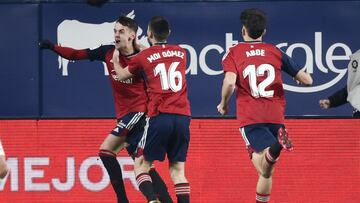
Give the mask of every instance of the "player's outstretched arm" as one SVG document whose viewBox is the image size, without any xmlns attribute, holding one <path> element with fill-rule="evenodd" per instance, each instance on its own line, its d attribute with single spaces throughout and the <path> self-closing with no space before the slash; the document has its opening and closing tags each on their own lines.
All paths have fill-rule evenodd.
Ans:
<svg viewBox="0 0 360 203">
<path fill-rule="evenodd" d="M 347 86 L 345 86 L 345 87 L 336 92 L 330 96 L 329 95 L 328 99 L 323 99 L 319 101 L 319 104 L 322 109 L 326 109 L 334 107 L 338 107 L 339 106 L 347 103 L 348 102 L 347 99 L 348 94 L 347 90 Z"/>
<path fill-rule="evenodd" d="M 310 74 L 305 72 L 306 71 L 301 70 L 296 74 L 295 79 L 296 80 L 301 84 L 306 85 L 312 85 L 313 81 L 313 80 Z"/>
<path fill-rule="evenodd" d="M 112 61 L 114 65 L 114 68 L 116 75 L 117 78 L 115 79 L 122 81 L 133 77 L 134 75 L 128 71 L 128 66 L 124 68 L 124 67 L 121 66 L 119 59 L 119 51 L 115 49 L 113 53 L 113 56 Z"/>
<path fill-rule="evenodd" d="M 282 59 L 281 57 L 282 64 L 281 69 L 294 78 L 298 84 L 307 85 L 312 85 L 313 81 L 313 80 L 310 74 L 305 72 L 304 69 L 300 69 L 299 65 L 290 57 L 285 53 L 280 50 L 282 54 Z"/>
<path fill-rule="evenodd" d="M 228 112 L 228 103 L 230 98 L 234 91 L 235 87 L 236 80 L 237 76 L 235 73 L 231 72 L 226 72 L 225 75 L 223 82 L 221 93 L 221 101 L 219 105 L 217 107 L 218 112 L 222 115 L 226 115 Z"/>
<path fill-rule="evenodd" d="M 43 40 L 39 42 L 39 48 L 42 49 L 48 49 L 53 51 L 62 57 L 67 59 L 70 60 L 77 60 L 88 59 L 89 57 L 86 49 L 78 50 L 72 48 L 66 47 L 62 47 L 55 44 L 48 40 Z"/>
</svg>

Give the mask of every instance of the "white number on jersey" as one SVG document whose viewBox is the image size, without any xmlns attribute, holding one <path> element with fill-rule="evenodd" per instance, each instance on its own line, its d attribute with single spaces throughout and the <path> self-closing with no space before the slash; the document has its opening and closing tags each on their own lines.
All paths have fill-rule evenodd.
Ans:
<svg viewBox="0 0 360 203">
<path fill-rule="evenodd" d="M 176 71 L 176 69 L 178 66 L 180 62 L 172 62 L 169 69 L 167 73 L 165 65 L 164 63 L 158 63 L 154 70 L 154 74 L 156 77 L 159 73 L 160 76 L 161 86 L 163 90 L 169 90 L 169 87 L 173 92 L 177 92 L 181 90 L 182 88 L 182 76 L 180 71 Z M 177 78 L 178 82 L 176 84 L 176 80 Z"/>
<path fill-rule="evenodd" d="M 243 74 L 244 79 L 249 76 L 249 84 L 251 91 L 252 96 L 257 98 L 260 97 L 273 97 L 274 94 L 274 90 L 270 90 L 266 91 L 266 87 L 270 85 L 275 79 L 275 69 L 272 65 L 268 64 L 262 64 L 257 68 L 253 65 L 249 65 L 244 69 Z M 264 80 L 258 85 L 257 84 L 257 77 L 260 76 L 264 76 L 265 72 L 267 72 L 267 78 Z"/>
</svg>

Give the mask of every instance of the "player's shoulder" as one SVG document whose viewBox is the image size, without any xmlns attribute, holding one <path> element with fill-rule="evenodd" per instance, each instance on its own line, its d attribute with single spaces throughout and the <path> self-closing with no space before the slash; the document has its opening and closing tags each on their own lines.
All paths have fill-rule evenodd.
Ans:
<svg viewBox="0 0 360 203">
<path fill-rule="evenodd" d="M 115 45 L 113 43 L 109 43 L 107 44 L 102 44 L 98 46 L 89 48 L 90 51 L 100 51 L 104 52 L 111 51 L 115 49 Z"/>
<path fill-rule="evenodd" d="M 350 59 L 353 60 L 359 60 L 360 58 L 360 49 L 356 51 L 356 52 L 351 55 L 350 54 Z"/>
<path fill-rule="evenodd" d="M 177 51 L 175 52 L 181 53 L 182 51 L 182 54 L 186 55 L 186 50 L 182 47 L 180 45 L 174 44 L 172 45 L 171 46 L 172 50 Z"/>
<path fill-rule="evenodd" d="M 269 43 L 265 43 L 265 42 L 262 44 L 265 49 L 270 50 L 276 52 L 282 52 L 280 48 L 278 48 L 275 44 Z"/>
<path fill-rule="evenodd" d="M 240 50 L 244 48 L 244 43 L 240 43 L 242 42 L 232 45 L 229 49 L 229 52 L 234 52 L 232 51 Z"/>
<path fill-rule="evenodd" d="M 168 48 L 169 47 L 173 49 L 183 49 L 180 45 L 176 44 L 168 44 Z"/>
</svg>

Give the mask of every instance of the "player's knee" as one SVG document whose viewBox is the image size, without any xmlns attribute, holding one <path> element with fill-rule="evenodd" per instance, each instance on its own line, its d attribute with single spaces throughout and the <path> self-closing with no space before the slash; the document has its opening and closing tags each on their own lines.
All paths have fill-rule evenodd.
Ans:
<svg viewBox="0 0 360 203">
<path fill-rule="evenodd" d="M 170 167 L 170 176 L 172 180 L 175 184 L 179 183 L 183 183 L 188 181 L 187 180 L 185 176 L 184 170 L 179 168 L 174 167 Z"/>
<path fill-rule="evenodd" d="M 110 148 L 106 141 L 105 141 L 100 145 L 99 150 L 99 151 L 106 150 L 110 151 Z"/>
<path fill-rule="evenodd" d="M 268 179 L 268 178 L 272 177 L 273 173 L 273 172 L 274 171 L 265 169 L 260 171 L 259 170 L 259 175 L 263 177 L 264 178 Z"/>
<path fill-rule="evenodd" d="M 150 171 L 151 163 L 150 163 L 146 161 L 145 160 L 143 156 L 139 157 L 136 157 L 134 163 L 134 168 L 135 174 L 146 173 L 148 173 Z"/>
</svg>

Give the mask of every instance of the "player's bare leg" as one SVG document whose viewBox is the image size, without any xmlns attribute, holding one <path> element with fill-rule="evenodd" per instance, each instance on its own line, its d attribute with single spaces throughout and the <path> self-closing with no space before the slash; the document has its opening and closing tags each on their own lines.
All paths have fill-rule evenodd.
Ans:
<svg viewBox="0 0 360 203">
<path fill-rule="evenodd" d="M 5 153 L 0 139 L 0 179 L 3 179 L 7 174 L 9 170 L 6 163 L 5 157 Z"/>
<path fill-rule="evenodd" d="M 175 192 L 177 197 L 178 203 L 189 203 L 190 201 L 190 186 L 185 176 L 185 163 L 183 162 L 177 162 L 173 163 L 170 163 L 170 175 L 173 182 L 175 186 Z"/>
<path fill-rule="evenodd" d="M 259 175 L 256 191 L 256 202 L 269 202 L 271 190 L 272 186 L 272 176 L 274 169 L 275 164 L 279 157 L 283 148 L 287 151 L 292 151 L 293 147 L 292 143 L 288 136 L 286 128 L 280 128 L 278 131 L 278 141 L 271 146 L 265 149 L 261 153 L 252 153 L 252 161 Z"/>
<path fill-rule="evenodd" d="M 255 153 L 255 151 L 252 155 L 252 162 L 258 173 L 258 180 L 256 188 L 256 202 L 268 202 L 270 198 L 270 195 L 272 187 L 272 176 L 274 168 L 274 163 L 269 163 L 266 159 L 265 157 L 268 152 L 269 147 L 268 149 L 267 147 L 266 149 L 259 153 Z"/>
<path fill-rule="evenodd" d="M 0 179 L 3 179 L 7 174 L 9 170 L 6 163 L 5 158 L 5 156 L 1 155 L 0 156 Z"/>
<path fill-rule="evenodd" d="M 100 148 L 100 150 L 106 150 L 110 151 L 115 154 L 119 153 L 122 149 L 126 148 L 128 145 L 126 142 L 126 136 L 117 136 L 110 134 L 105 138 L 105 139 L 101 145 Z"/>
<path fill-rule="evenodd" d="M 128 146 L 129 145 L 125 142 L 126 138 L 125 136 L 117 136 L 110 134 L 109 134 L 100 146 L 99 155 L 109 175 L 111 183 L 116 194 L 119 203 L 126 203 L 130 202 L 128 201 L 123 180 L 122 175 L 122 171 L 120 165 L 117 160 L 116 157 L 119 152 L 120 151 Z"/>
<path fill-rule="evenodd" d="M 151 178 L 149 174 L 149 172 L 151 168 L 152 162 L 147 161 L 145 160 L 143 155 L 140 156 L 135 158 L 134 169 L 135 174 L 137 183 L 140 190 L 146 198 L 147 199 L 149 203 L 155 203 L 159 202 L 155 193 Z"/>
</svg>

